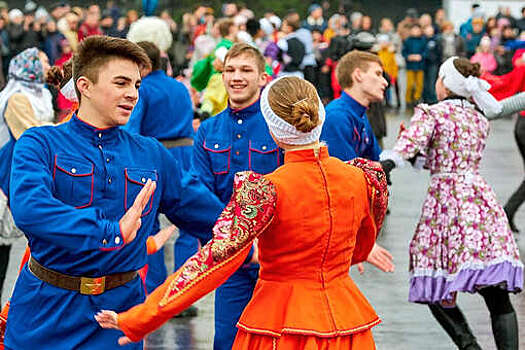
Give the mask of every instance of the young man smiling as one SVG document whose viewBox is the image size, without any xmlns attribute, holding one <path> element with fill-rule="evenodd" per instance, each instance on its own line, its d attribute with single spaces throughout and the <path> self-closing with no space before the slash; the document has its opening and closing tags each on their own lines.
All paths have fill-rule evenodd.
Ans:
<svg viewBox="0 0 525 350">
<path fill-rule="evenodd" d="M 263 174 L 270 173 L 283 163 L 283 154 L 271 137 L 261 112 L 259 101 L 261 89 L 266 85 L 265 59 L 256 48 L 248 44 L 236 44 L 230 49 L 225 57 L 222 78 L 229 96 L 228 107 L 222 112 L 204 122 L 200 127 L 195 138 L 193 164 L 197 173 L 210 190 L 214 192 L 226 206 L 232 194 L 234 177 L 237 172 L 251 170 Z M 246 264 L 237 271 L 215 292 L 215 329 L 214 350 L 230 350 L 237 332 L 236 324 L 241 314 L 251 297 L 258 275 L 258 264 L 250 262 L 250 256 Z"/>
<path fill-rule="evenodd" d="M 326 119 L 320 140 L 327 141 L 330 155 L 345 161 L 358 157 L 366 158 L 378 162 L 381 151 L 366 115 L 366 111 L 371 102 L 382 101 L 388 83 L 383 76 L 383 71 L 379 57 L 371 53 L 354 50 L 344 55 L 339 62 L 336 69 L 336 75 L 343 92 L 341 97 L 328 104 L 326 108 Z"/>
<path fill-rule="evenodd" d="M 146 239 L 151 232 L 158 212 L 164 213 L 179 227 L 193 233 L 206 232 L 200 237 L 206 240 L 223 205 L 196 177 L 183 177 L 177 162 L 159 142 L 151 138 L 132 135 L 118 127 L 126 124 L 137 101 L 140 82 L 139 67 L 148 64 L 148 58 L 140 47 L 124 39 L 92 36 L 81 43 L 73 61 L 74 81 L 80 104 L 78 112 L 69 122 L 55 127 L 34 128 L 24 133 L 17 142 L 13 158 L 11 177 L 10 202 L 16 225 L 27 235 L 32 258 L 21 271 L 12 296 L 5 340 L 6 349 L 100 349 L 117 348 L 118 331 L 100 329 L 92 316 L 101 308 L 116 308 L 124 310 L 144 300 L 144 292 L 137 272 L 146 262 Z M 136 343 L 130 349 L 142 349 L 142 343 Z"/>
</svg>

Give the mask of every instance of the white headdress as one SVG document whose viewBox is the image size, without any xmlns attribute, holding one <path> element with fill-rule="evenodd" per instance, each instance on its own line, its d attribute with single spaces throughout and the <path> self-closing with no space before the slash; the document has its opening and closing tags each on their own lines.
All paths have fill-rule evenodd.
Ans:
<svg viewBox="0 0 525 350">
<path fill-rule="evenodd" d="M 325 118 L 325 110 L 321 99 L 317 96 L 319 103 L 319 124 L 314 129 L 309 132 L 305 133 L 298 130 L 292 125 L 287 122 L 274 113 L 270 106 L 268 99 L 268 95 L 271 88 L 276 82 L 282 79 L 290 79 L 290 77 L 281 77 L 271 82 L 262 92 L 260 105 L 263 116 L 273 136 L 280 142 L 290 145 L 304 145 L 312 143 L 319 140 L 322 128 Z"/>
<path fill-rule="evenodd" d="M 453 63 L 458 57 L 453 56 L 446 60 L 440 67 L 439 76 L 443 81 L 443 85 L 456 95 L 468 98 L 472 98 L 478 107 L 486 114 L 498 114 L 501 110 L 501 105 L 488 91 L 491 86 L 488 82 L 479 78 L 473 76 L 465 77 L 456 69 Z"/>
<path fill-rule="evenodd" d="M 166 53 L 172 44 L 173 38 L 169 25 L 163 20 L 158 17 L 143 17 L 131 24 L 129 31 L 127 35 L 127 39 L 135 43 L 142 41 L 148 41 L 153 43 L 162 51 Z"/>
<path fill-rule="evenodd" d="M 79 102 L 76 92 L 75 87 L 75 83 L 73 78 L 71 78 L 60 90 L 60 91 L 64 97 L 68 100 L 72 102 Z"/>
</svg>

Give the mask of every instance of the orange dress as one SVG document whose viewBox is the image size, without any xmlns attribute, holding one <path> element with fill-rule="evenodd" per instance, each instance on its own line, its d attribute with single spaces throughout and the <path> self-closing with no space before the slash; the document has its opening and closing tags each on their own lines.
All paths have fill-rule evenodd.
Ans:
<svg viewBox="0 0 525 350">
<path fill-rule="evenodd" d="M 230 202 L 219 218 L 213 230 L 214 238 L 148 297 L 144 303 L 118 315 L 119 326 L 130 339 L 137 341 L 223 282 L 243 263 L 255 238 L 258 238 L 260 274 L 252 299 L 244 311 L 238 323 L 238 332 L 233 349 L 375 349 L 370 329 L 381 321 L 347 273 L 351 265 L 365 260 L 374 244 L 377 232 L 383 220 L 387 203 L 386 180 L 378 163 L 357 159 L 352 162 L 355 166 L 349 165 L 329 156 L 326 146 L 316 150 L 312 149 L 286 152 L 284 165 L 271 174 L 264 176 L 249 172 L 238 173 L 234 183 L 234 192 Z"/>
</svg>

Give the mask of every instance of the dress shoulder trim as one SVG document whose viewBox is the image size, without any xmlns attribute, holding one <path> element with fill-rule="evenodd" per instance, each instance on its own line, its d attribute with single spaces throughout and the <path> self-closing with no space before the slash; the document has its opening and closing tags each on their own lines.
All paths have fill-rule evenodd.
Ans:
<svg viewBox="0 0 525 350">
<path fill-rule="evenodd" d="M 362 170 L 368 186 L 368 194 L 370 202 L 370 208 L 376 225 L 376 229 L 379 231 L 383 223 L 387 208 L 388 208 L 388 192 L 386 176 L 380 164 L 376 162 L 362 158 L 356 158 L 346 163 Z"/>
</svg>

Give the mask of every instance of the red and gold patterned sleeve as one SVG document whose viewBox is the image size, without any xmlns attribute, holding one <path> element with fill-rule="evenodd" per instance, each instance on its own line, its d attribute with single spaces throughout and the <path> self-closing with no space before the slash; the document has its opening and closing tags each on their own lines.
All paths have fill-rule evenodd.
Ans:
<svg viewBox="0 0 525 350">
<path fill-rule="evenodd" d="M 376 162 L 361 158 L 356 158 L 346 163 L 357 167 L 362 170 L 367 184 L 368 196 L 370 203 L 370 213 L 363 219 L 356 238 L 356 246 L 353 253 L 352 264 L 360 263 L 366 260 L 375 242 L 377 235 L 381 228 L 385 217 L 388 206 L 388 193 L 386 176 L 380 164 Z"/>
<path fill-rule="evenodd" d="M 267 179 L 260 175 L 250 172 L 237 173 L 234 182 L 234 190 L 230 201 L 218 219 L 213 229 L 213 239 L 191 258 L 159 287 L 147 297 L 146 301 L 118 315 L 118 323 L 123 332 L 133 341 L 138 341 L 146 335 L 159 327 L 168 320 L 188 307 L 200 298 L 219 286 L 242 265 L 248 254 L 255 238 L 263 232 L 272 223 L 276 201 L 276 191 L 274 185 Z"/>
</svg>

